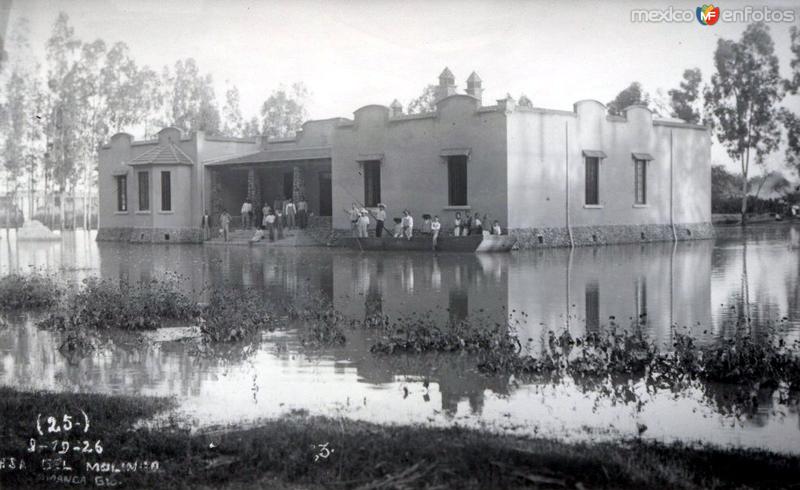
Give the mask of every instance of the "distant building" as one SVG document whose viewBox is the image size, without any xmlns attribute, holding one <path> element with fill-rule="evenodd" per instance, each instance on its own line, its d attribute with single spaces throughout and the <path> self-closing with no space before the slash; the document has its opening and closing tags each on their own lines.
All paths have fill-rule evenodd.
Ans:
<svg viewBox="0 0 800 490">
<path fill-rule="evenodd" d="M 485 215 L 519 238 L 523 247 L 556 246 L 703 238 L 711 236 L 710 183 L 710 135 L 705 127 L 672 120 L 658 120 L 646 106 L 626 107 L 623 116 L 609 116 L 604 105 L 591 99 L 576 102 L 572 111 L 552 110 L 517 104 L 509 97 L 487 106 L 482 104 L 482 82 L 475 72 L 468 78 L 466 94 L 457 94 L 453 74 L 446 68 L 439 79 L 435 112 L 408 115 L 396 101 L 389 107 L 369 104 L 355 111 L 353 120 L 341 118 L 306 122 L 294 138 L 266 141 L 205 136 L 201 131 L 188 136 L 173 128 L 164 128 L 154 141 L 133 142 L 129 134 L 117 134 L 100 150 L 100 240 L 199 242 L 201 217 L 205 209 L 216 219 L 223 208 L 237 217 L 243 201 L 249 197 L 259 210 L 263 204 L 304 196 L 317 221 L 341 231 L 350 230 L 347 212 L 353 203 L 370 208 L 386 202 L 390 220 L 407 208 L 415 215 L 439 215 L 446 230 L 451 227 L 456 212 Z"/>
</svg>

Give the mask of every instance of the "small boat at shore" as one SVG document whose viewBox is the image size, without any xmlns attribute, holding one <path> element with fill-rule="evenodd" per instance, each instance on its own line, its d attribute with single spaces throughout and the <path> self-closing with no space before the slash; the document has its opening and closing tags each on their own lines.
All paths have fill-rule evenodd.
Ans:
<svg viewBox="0 0 800 490">
<path fill-rule="evenodd" d="M 516 237 L 505 235 L 490 235 L 486 236 L 474 235 L 461 237 L 447 236 L 440 236 L 434 251 L 431 235 L 416 235 L 411 239 L 388 237 L 370 237 L 366 238 L 348 237 L 339 237 L 333 245 L 364 251 L 425 251 L 473 253 L 478 252 L 510 252 L 517 241 Z"/>
</svg>

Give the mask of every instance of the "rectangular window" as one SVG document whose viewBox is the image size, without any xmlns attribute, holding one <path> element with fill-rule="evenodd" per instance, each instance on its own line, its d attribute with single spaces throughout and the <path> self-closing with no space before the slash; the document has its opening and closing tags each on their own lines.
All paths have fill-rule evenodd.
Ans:
<svg viewBox="0 0 800 490">
<path fill-rule="evenodd" d="M 149 211 L 149 173 L 145 171 L 138 173 L 138 199 L 139 211 Z"/>
<path fill-rule="evenodd" d="M 585 205 L 599 205 L 599 157 L 585 157 Z"/>
<path fill-rule="evenodd" d="M 161 211 L 171 211 L 171 176 L 169 171 L 161 171 Z"/>
<path fill-rule="evenodd" d="M 375 207 L 381 200 L 381 174 L 380 161 L 365 161 L 363 164 L 364 188 L 364 204 L 368 207 Z"/>
<path fill-rule="evenodd" d="M 647 203 L 647 198 L 646 191 L 647 181 L 646 176 L 647 162 L 646 160 L 636 159 L 635 162 L 635 204 L 639 205 L 643 205 Z"/>
<path fill-rule="evenodd" d="M 448 205 L 453 206 L 467 206 L 467 156 L 459 155 L 461 156 L 450 156 L 447 161 L 448 165 Z"/>
<path fill-rule="evenodd" d="M 127 176 L 122 175 L 116 177 L 117 185 L 117 209 L 119 212 L 123 212 L 127 211 Z"/>
</svg>

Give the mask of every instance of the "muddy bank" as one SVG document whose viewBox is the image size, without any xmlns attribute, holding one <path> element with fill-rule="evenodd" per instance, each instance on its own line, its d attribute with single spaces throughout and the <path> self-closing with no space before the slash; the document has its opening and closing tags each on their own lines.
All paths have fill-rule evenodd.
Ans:
<svg viewBox="0 0 800 490">
<path fill-rule="evenodd" d="M 265 486 L 272 488 L 705 488 L 713 487 L 788 488 L 796 483 L 800 471 L 800 458 L 765 452 L 657 444 L 633 440 L 621 443 L 569 444 L 551 440 L 491 434 L 482 431 L 457 428 L 436 429 L 417 426 L 384 426 L 342 419 L 314 417 L 298 412 L 248 428 L 221 428 L 192 432 L 186 424 L 172 416 L 153 428 L 140 423 L 175 407 L 171 399 L 77 394 L 31 393 L 2 388 L 0 392 L 0 437 L 3 441 L 0 484 L 11 488 L 114 485 L 129 488 L 257 488 Z M 89 420 L 89 430 L 77 424 Z"/>
</svg>

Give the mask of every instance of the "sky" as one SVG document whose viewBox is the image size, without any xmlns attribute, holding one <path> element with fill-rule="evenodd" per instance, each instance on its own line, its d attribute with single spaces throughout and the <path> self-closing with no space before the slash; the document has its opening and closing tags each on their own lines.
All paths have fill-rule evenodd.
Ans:
<svg viewBox="0 0 800 490">
<path fill-rule="evenodd" d="M 573 102 L 589 98 L 607 102 L 633 81 L 639 81 L 649 93 L 677 87 L 685 69 L 699 66 L 707 83 L 713 70 L 713 53 L 719 38 L 738 39 L 747 23 L 723 23 L 705 26 L 696 21 L 685 23 L 632 23 L 631 9 L 687 9 L 694 11 L 699 2 L 595 1 L 453 1 L 325 0 L 11 0 L 9 27 L 21 16 L 30 19 L 33 50 L 43 59 L 45 42 L 59 10 L 67 13 L 78 37 L 86 42 L 100 37 L 109 44 L 120 40 L 128 44 L 137 62 L 158 69 L 188 56 L 196 59 L 201 70 L 212 74 L 220 101 L 230 83 L 240 89 L 242 111 L 246 118 L 257 114 L 262 102 L 279 86 L 301 81 L 310 89 L 308 108 L 310 118 L 350 117 L 357 108 L 369 104 L 389 105 L 395 97 L 405 105 L 436 79 L 445 66 L 450 68 L 461 91 L 473 69 L 483 80 L 485 106 L 509 93 L 516 98 L 524 92 L 538 107 L 571 110 Z M 751 7 L 795 10 L 795 22 L 769 24 L 784 77 L 790 72 L 789 28 L 800 21 L 800 11 L 793 1 L 770 2 L 747 1 L 719 3 L 721 10 Z M 719 145 L 714 146 L 711 159 L 735 168 Z M 782 154 L 774 154 L 769 165 L 780 169 Z M 800 113 L 800 96 L 786 103 Z"/>
</svg>

